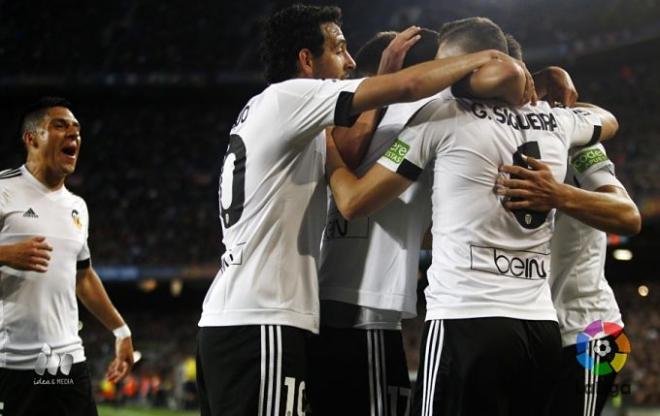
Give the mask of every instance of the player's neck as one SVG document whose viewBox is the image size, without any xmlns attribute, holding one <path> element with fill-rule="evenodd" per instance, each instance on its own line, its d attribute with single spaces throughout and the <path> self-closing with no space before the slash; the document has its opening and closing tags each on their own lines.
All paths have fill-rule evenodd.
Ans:
<svg viewBox="0 0 660 416">
<path fill-rule="evenodd" d="M 26 167 L 29 172 L 41 183 L 49 189 L 53 191 L 60 189 L 64 185 L 65 177 L 57 174 L 48 169 L 43 165 L 36 162 L 28 160 L 26 163 Z"/>
</svg>

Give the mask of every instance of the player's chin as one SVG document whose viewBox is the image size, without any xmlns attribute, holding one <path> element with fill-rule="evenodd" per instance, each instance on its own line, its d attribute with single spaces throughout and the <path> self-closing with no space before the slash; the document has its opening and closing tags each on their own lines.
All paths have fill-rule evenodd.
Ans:
<svg viewBox="0 0 660 416">
<path fill-rule="evenodd" d="M 68 162 L 60 165 L 60 170 L 64 176 L 69 175 L 74 173 L 75 171 L 76 166 L 76 162 Z"/>
</svg>

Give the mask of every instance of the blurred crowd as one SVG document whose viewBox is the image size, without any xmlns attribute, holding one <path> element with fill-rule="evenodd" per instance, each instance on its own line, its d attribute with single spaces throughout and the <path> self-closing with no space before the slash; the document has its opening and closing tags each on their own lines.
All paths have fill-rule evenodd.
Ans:
<svg viewBox="0 0 660 416">
<path fill-rule="evenodd" d="M 155 0 L 99 2 L 70 1 L 59 3 L 57 7 L 49 7 L 46 0 L 26 2 L 0 1 L 0 57 L 4 74 L 85 77 L 100 73 L 175 73 L 179 71 L 202 74 L 250 70 L 259 70 L 256 42 L 260 32 L 260 22 L 273 11 L 295 1 L 247 0 L 235 2 L 164 2 Z M 308 3 L 339 5 L 344 11 L 345 30 L 349 35 L 349 46 L 362 44 L 377 30 L 400 30 L 412 24 L 437 29 L 444 22 L 477 14 L 493 18 L 505 30 L 514 34 L 526 48 L 555 45 L 565 48 L 577 42 L 595 38 L 597 42 L 608 43 L 613 37 L 624 41 L 659 26 L 660 3 L 652 0 L 600 0 L 596 1 L 548 0 L 469 0 L 458 2 L 450 0 L 419 0 L 412 2 L 385 0 L 378 3 L 377 11 L 369 2 L 344 0 L 326 1 L 313 0 Z"/>
<path fill-rule="evenodd" d="M 25 2 L 0 1 L 0 88 L 11 87 L 13 96 L 0 102 L 0 170 L 19 166 L 25 158 L 16 132 L 21 105 L 45 92 L 55 91 L 71 98 L 83 128 L 83 144 L 77 171 L 66 186 L 86 199 L 91 216 L 90 244 L 95 264 L 151 266 L 217 265 L 222 250 L 218 208 L 218 179 L 230 127 L 247 99 L 264 85 L 232 83 L 230 75 L 260 71 L 257 48 L 260 22 L 268 14 L 292 1 L 245 0 L 238 2 L 161 2 L 157 0 L 100 2 L 67 1 L 53 7 L 45 0 Z M 588 40 L 604 43 L 614 40 L 618 46 L 660 28 L 660 2 L 652 0 L 526 0 L 466 0 L 381 1 L 373 14 L 367 2 L 341 0 L 332 2 L 344 9 L 344 29 L 353 52 L 378 30 L 401 29 L 413 23 L 437 29 L 444 21 L 480 14 L 492 18 L 530 50 L 550 45 L 561 50 Z M 660 60 L 654 43 L 637 58 L 614 52 L 601 64 L 566 61 L 583 100 L 605 106 L 618 117 L 621 127 L 618 137 L 605 145 L 619 176 L 648 219 L 660 216 L 660 76 Z M 166 302 L 137 310 L 122 310 L 135 333 L 135 343 L 144 356 L 131 377 L 119 386 L 109 385 L 99 377 L 112 353 L 112 338 L 93 321 L 85 319 L 82 334 L 96 379 L 99 400 L 114 403 L 131 402 L 182 408 L 195 406 L 194 373 L 194 338 L 201 299 L 185 310 L 169 310 Z M 632 386 L 631 394 L 622 400 L 635 404 L 660 404 L 660 360 L 656 354 L 660 328 L 659 285 L 650 285 L 650 296 L 640 297 L 634 284 L 615 287 L 634 350 L 619 380 Z M 422 318 L 403 323 L 409 368 L 417 369 Z M 131 86 L 137 74 L 151 74 L 152 86 Z M 224 80 L 210 89 L 208 79 L 222 75 Z M 119 78 L 121 89 L 109 87 Z"/>
</svg>

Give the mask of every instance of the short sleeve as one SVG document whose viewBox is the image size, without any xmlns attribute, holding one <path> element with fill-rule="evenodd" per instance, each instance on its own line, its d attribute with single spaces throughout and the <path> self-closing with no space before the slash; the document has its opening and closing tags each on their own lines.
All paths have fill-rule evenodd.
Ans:
<svg viewBox="0 0 660 416">
<path fill-rule="evenodd" d="M 598 143 L 601 134 L 602 122 L 599 116 L 585 108 L 561 108 L 557 107 L 552 109 L 552 112 L 557 119 L 558 124 L 561 126 L 566 136 L 568 147 L 591 145 Z"/>
<path fill-rule="evenodd" d="M 79 270 L 87 268 L 91 265 L 91 254 L 88 243 L 89 225 L 89 216 L 87 208 L 85 202 L 81 200 L 80 210 L 75 210 L 73 221 L 83 227 L 84 233 L 84 243 L 82 247 L 77 256 L 77 269 Z"/>
<path fill-rule="evenodd" d="M 351 80 L 327 80 L 305 79 L 293 79 L 281 83 L 274 86 L 277 94 L 278 110 L 282 115 L 288 118 L 288 124 L 297 131 L 313 128 L 325 128 L 333 125 L 344 127 L 351 127 L 359 115 L 351 115 L 351 111 L 354 94 L 363 79 Z"/>
<path fill-rule="evenodd" d="M 621 182 L 616 178 L 614 170 L 614 165 L 609 159 L 604 148 L 600 143 L 595 145 L 578 149 L 572 152 L 570 160 L 570 169 L 577 183 L 581 188 L 589 191 L 593 191 L 603 186 L 611 185 L 623 188 Z"/>
<path fill-rule="evenodd" d="M 437 155 L 439 147 L 452 131 L 454 124 L 454 115 L 451 109 L 451 101 L 436 100 L 431 102 L 421 109 L 408 123 L 391 146 L 377 162 L 382 166 L 413 181 L 417 180 L 420 175 L 429 162 Z"/>
</svg>

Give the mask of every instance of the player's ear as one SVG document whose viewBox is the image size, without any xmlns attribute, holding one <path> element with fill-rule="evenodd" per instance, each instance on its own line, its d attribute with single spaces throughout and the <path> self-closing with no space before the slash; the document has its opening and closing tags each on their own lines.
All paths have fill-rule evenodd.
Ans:
<svg viewBox="0 0 660 416">
<path fill-rule="evenodd" d="M 314 73 L 313 60 L 313 55 L 311 51 L 306 48 L 302 48 L 298 53 L 298 66 L 300 74 L 301 75 L 306 78 L 312 78 Z"/>
<path fill-rule="evenodd" d="M 37 147 L 37 143 L 36 136 L 35 132 L 27 130 L 23 132 L 23 134 L 22 139 L 26 148 L 27 149 L 31 147 Z"/>
</svg>

